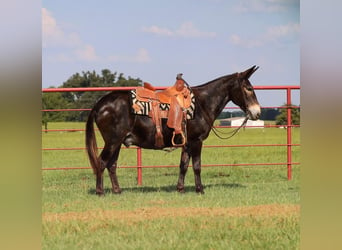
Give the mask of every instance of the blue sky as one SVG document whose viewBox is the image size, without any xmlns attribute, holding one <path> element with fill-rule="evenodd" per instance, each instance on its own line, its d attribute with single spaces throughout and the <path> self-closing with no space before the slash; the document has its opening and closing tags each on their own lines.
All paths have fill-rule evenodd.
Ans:
<svg viewBox="0 0 342 250">
<path fill-rule="evenodd" d="M 160 1 L 155 0 L 97 1 L 78 0 L 62 1 L 42 0 L 43 39 L 42 44 L 43 74 L 42 79 L 44 88 L 51 86 L 59 86 L 76 72 L 95 70 L 99 73 L 103 69 L 107 68 L 115 72 L 147 81 L 157 86 L 166 86 L 174 83 L 176 74 L 182 72 L 185 80 L 192 86 L 204 83 L 220 76 L 244 70 L 254 65 L 259 65 L 259 70 L 250 78 L 253 85 L 300 85 L 299 0 L 184 0 Z M 285 102 L 285 91 L 280 92 L 258 91 L 256 93 L 262 106 L 281 105 Z M 299 104 L 299 91 L 293 91 L 293 103 Z"/>
</svg>

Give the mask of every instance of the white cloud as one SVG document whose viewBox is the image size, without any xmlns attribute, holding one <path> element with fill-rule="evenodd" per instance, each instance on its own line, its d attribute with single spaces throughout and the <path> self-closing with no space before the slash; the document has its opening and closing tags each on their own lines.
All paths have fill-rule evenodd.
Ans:
<svg viewBox="0 0 342 250">
<path fill-rule="evenodd" d="M 98 61 L 109 62 L 107 61 L 138 63 L 146 63 L 151 61 L 148 51 L 144 48 L 140 48 L 135 55 L 130 56 L 124 55 L 117 56 L 103 57 L 97 55 L 96 50 L 94 46 L 83 41 L 77 33 L 73 32 L 67 32 L 59 25 L 57 21 L 53 16 L 51 12 L 44 8 L 42 8 L 42 21 L 43 43 L 43 47 L 47 49 L 53 47 L 58 48 L 62 51 L 53 55 L 48 56 L 49 60 L 55 62 L 73 62 L 78 61 L 93 62 Z M 153 32 L 160 32 L 156 26 L 157 29 Z"/>
<path fill-rule="evenodd" d="M 248 48 L 258 47 L 273 42 L 277 42 L 283 39 L 293 37 L 299 34 L 300 27 L 299 24 L 295 23 L 293 24 L 292 24 L 276 26 L 269 27 L 267 31 L 259 36 L 251 39 L 243 38 L 240 36 L 236 34 L 231 35 L 230 37 L 230 41 L 232 44 Z"/>
<path fill-rule="evenodd" d="M 140 48 L 135 55 L 131 56 L 121 55 L 114 55 L 109 57 L 108 60 L 114 62 L 121 62 L 140 63 L 147 63 L 151 61 L 148 50 L 144 48 Z"/>
<path fill-rule="evenodd" d="M 148 27 L 143 27 L 142 30 L 143 32 L 150 33 L 162 36 L 173 36 L 173 32 L 171 30 L 164 28 L 159 27 L 155 25 Z"/>
<path fill-rule="evenodd" d="M 43 41 L 43 45 L 46 46 L 48 45 L 46 44 L 54 40 L 61 40 L 63 36 L 63 32 L 62 31 L 57 25 L 56 20 L 52 17 L 51 13 L 44 8 L 42 8 L 42 27 Z"/>
<path fill-rule="evenodd" d="M 138 52 L 134 59 L 135 62 L 145 63 L 146 62 L 150 62 L 151 60 L 149 54 L 147 50 L 143 48 L 140 48 L 138 51 Z"/>
<path fill-rule="evenodd" d="M 285 25 L 270 27 L 268 30 L 265 36 L 266 38 L 271 39 L 275 39 L 288 36 L 289 35 L 291 35 L 299 33 L 300 29 L 300 25 L 298 23 L 294 23 L 292 24 Z"/>
<path fill-rule="evenodd" d="M 69 47 L 76 46 L 82 43 L 77 33 L 71 32 L 67 34 L 63 30 L 58 24 L 56 20 L 53 16 L 51 12 L 49 12 L 46 8 L 42 8 L 42 31 L 43 47 L 48 47 L 65 46 Z"/>
<path fill-rule="evenodd" d="M 239 1 L 238 5 L 235 6 L 234 10 L 239 13 L 252 12 L 280 12 L 285 11 L 291 6 L 298 6 L 299 8 L 299 0 L 241 0 L 243 1 Z"/>
<path fill-rule="evenodd" d="M 235 34 L 231 35 L 230 39 L 231 43 L 235 44 L 236 45 L 242 44 L 242 40 L 241 37 Z"/>
<path fill-rule="evenodd" d="M 143 32 L 150 33 L 161 36 L 177 37 L 190 38 L 208 38 L 215 37 L 217 33 L 213 32 L 210 32 L 202 31 L 198 29 L 194 26 L 192 22 L 186 22 L 182 24 L 181 24 L 179 28 L 174 30 L 157 26 L 155 25 L 148 27 L 143 27 L 142 30 Z"/>
<path fill-rule="evenodd" d="M 213 32 L 207 32 L 198 30 L 192 23 L 193 22 L 185 22 L 187 23 L 183 23 L 177 31 L 176 29 L 176 34 L 183 37 L 215 37 L 217 33 Z"/>
<path fill-rule="evenodd" d="M 95 61 L 99 59 L 99 58 L 96 54 L 94 47 L 82 41 L 77 33 L 73 32 L 65 32 L 62 27 L 59 26 L 57 20 L 53 16 L 46 8 L 42 8 L 42 22 L 43 44 L 43 48 L 48 48 L 53 47 L 62 49 L 66 51 L 55 55 L 54 58 L 49 57 L 52 61 L 59 62 L 86 61 Z"/>
<path fill-rule="evenodd" d="M 96 54 L 94 47 L 90 45 L 86 44 L 79 48 L 74 51 L 74 52 L 78 59 L 86 61 L 95 61 L 99 59 L 99 58 Z"/>
</svg>

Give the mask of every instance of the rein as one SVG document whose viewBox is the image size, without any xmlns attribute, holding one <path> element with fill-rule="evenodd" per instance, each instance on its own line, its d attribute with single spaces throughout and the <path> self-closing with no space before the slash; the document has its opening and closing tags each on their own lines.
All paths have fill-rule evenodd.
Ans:
<svg viewBox="0 0 342 250">
<path fill-rule="evenodd" d="M 235 135 L 243 126 L 244 128 L 248 120 L 248 117 L 246 117 L 241 125 L 237 128 L 232 131 L 231 131 L 227 133 L 223 132 L 218 130 L 217 128 L 213 127 L 211 129 L 218 138 L 223 139 L 229 139 Z M 220 135 L 219 134 L 219 133 L 223 134 L 227 134 L 230 136 L 224 137 Z"/>
<path fill-rule="evenodd" d="M 248 120 L 248 119 L 247 115 L 244 120 L 240 126 L 232 131 L 231 131 L 227 133 L 220 131 L 216 128 L 210 125 L 211 124 L 209 116 L 206 111 L 201 105 L 199 105 L 202 111 L 203 117 L 206 122 L 209 126 L 211 126 L 211 129 L 218 138 L 223 139 L 229 139 L 235 135 L 243 126 L 244 128 Z M 230 135 L 226 137 L 219 135 L 219 133 L 228 135 Z"/>
</svg>

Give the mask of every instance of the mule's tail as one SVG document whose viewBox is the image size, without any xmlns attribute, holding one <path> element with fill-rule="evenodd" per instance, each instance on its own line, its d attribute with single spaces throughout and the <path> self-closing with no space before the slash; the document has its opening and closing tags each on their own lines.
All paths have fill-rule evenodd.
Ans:
<svg viewBox="0 0 342 250">
<path fill-rule="evenodd" d="M 97 174 L 97 171 L 99 167 L 98 152 L 96 138 L 94 128 L 94 121 L 95 111 L 96 110 L 92 109 L 89 115 L 86 125 L 86 147 L 90 163 L 92 167 L 94 174 Z"/>
</svg>

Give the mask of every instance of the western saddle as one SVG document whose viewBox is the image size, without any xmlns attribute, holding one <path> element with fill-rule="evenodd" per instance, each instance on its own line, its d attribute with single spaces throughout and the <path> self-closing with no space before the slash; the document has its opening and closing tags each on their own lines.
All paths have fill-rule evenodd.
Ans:
<svg viewBox="0 0 342 250">
<path fill-rule="evenodd" d="M 139 101 L 146 102 L 151 102 L 151 109 L 149 112 L 148 116 L 151 117 L 156 127 L 155 144 L 158 148 L 164 148 L 164 141 L 162 133 L 161 118 L 167 118 L 167 127 L 174 129 L 171 142 L 174 147 L 182 147 L 186 142 L 186 110 L 191 104 L 190 90 L 182 77 L 182 74 L 178 74 L 174 85 L 162 91 L 158 91 L 150 84 L 144 81 L 144 87 L 138 87 L 136 90 L 136 97 Z M 169 110 L 160 110 L 160 104 L 170 104 Z M 181 139 L 181 143 L 176 143 L 175 140 L 176 135 L 180 135 Z M 138 111 L 141 108 L 137 105 L 133 103 L 133 108 Z"/>
</svg>

